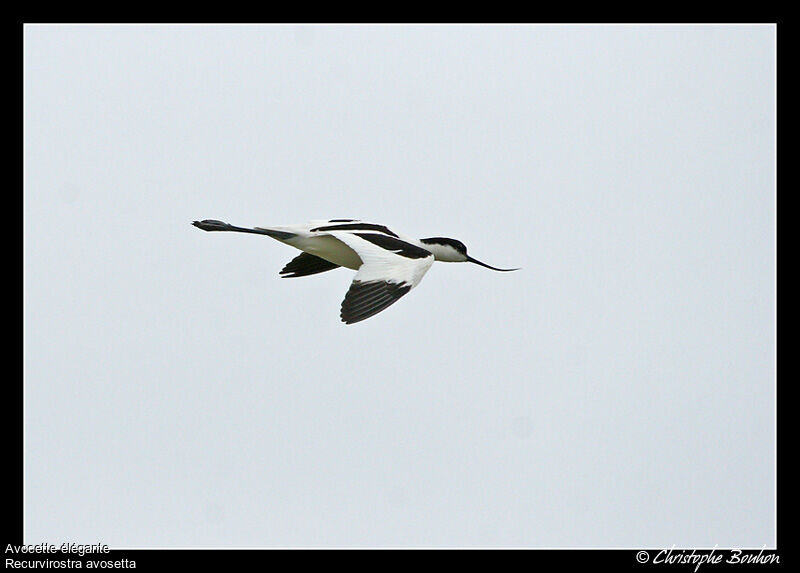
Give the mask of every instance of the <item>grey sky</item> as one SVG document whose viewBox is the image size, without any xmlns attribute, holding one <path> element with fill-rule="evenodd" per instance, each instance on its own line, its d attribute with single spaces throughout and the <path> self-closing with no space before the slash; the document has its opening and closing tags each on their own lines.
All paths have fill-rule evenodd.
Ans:
<svg viewBox="0 0 800 573">
<path fill-rule="evenodd" d="M 629 547 L 775 545 L 775 27 L 758 26 L 27 26 L 25 30 L 25 541 L 105 542 L 113 547 L 434 546 Z M 339 217 L 356 217 L 387 224 L 411 235 L 458 237 L 480 261 L 523 271 L 498 274 L 473 265 L 436 263 L 416 290 L 386 311 L 353 327 L 339 323 L 339 306 L 354 273 L 341 269 L 305 279 L 281 280 L 276 273 L 298 252 L 265 237 L 203 233 L 189 225 L 193 219 L 217 218 L 248 227 Z"/>
</svg>

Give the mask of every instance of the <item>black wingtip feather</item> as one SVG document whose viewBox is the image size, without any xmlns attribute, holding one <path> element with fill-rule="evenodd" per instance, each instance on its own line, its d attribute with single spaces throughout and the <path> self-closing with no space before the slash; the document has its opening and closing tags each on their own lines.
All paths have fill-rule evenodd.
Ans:
<svg viewBox="0 0 800 573">
<path fill-rule="evenodd" d="M 353 281 L 342 304 L 340 316 L 342 321 L 346 324 L 353 324 L 366 319 L 384 310 L 396 302 L 411 289 L 411 285 L 404 283 L 393 283 L 385 281 L 373 281 L 367 282 Z"/>
<path fill-rule="evenodd" d="M 285 266 L 280 272 L 281 278 L 293 278 L 307 276 L 338 268 L 340 266 L 326 260 L 311 254 L 304 252 L 285 265 Z"/>
</svg>

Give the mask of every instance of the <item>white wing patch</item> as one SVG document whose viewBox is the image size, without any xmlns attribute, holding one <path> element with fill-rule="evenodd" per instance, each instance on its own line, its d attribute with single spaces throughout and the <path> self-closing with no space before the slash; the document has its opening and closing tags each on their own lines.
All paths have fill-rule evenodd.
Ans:
<svg viewBox="0 0 800 573">
<path fill-rule="evenodd" d="M 366 319 L 387 308 L 417 285 L 434 262 L 433 254 L 415 245 L 381 233 L 337 231 L 330 230 L 326 232 L 341 241 L 356 252 L 363 262 L 355 276 L 342 305 L 341 318 L 345 323 L 350 324 Z"/>
</svg>

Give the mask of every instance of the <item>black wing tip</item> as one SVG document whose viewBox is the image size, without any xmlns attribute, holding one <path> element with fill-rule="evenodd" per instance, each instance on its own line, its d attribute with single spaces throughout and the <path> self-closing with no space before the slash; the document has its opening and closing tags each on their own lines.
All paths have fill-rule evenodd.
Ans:
<svg viewBox="0 0 800 573">
<path fill-rule="evenodd" d="M 284 267 L 280 272 L 281 278 L 293 278 L 313 275 L 331 270 L 340 266 L 309 253 L 303 252 L 288 263 Z"/>
<path fill-rule="evenodd" d="M 353 324 L 367 319 L 384 310 L 396 302 L 411 289 L 411 285 L 407 283 L 394 283 L 386 281 L 371 281 L 367 282 L 353 281 L 342 303 L 340 315 L 341 321 L 347 324 Z"/>
</svg>

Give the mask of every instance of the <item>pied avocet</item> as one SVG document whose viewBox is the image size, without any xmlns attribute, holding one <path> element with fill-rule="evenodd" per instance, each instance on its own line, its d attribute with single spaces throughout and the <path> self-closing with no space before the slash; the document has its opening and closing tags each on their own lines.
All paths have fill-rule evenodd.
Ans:
<svg viewBox="0 0 800 573">
<path fill-rule="evenodd" d="M 471 262 L 493 270 L 507 272 L 519 269 L 498 269 L 470 257 L 464 244 L 452 238 L 436 237 L 417 240 L 393 231 L 385 226 L 353 219 L 330 219 L 295 225 L 268 227 L 241 228 L 218 220 L 193 221 L 193 225 L 205 231 L 229 231 L 267 235 L 279 241 L 303 251 L 279 272 L 284 279 L 312 275 L 340 267 L 358 270 L 341 305 L 341 320 L 347 324 L 359 322 L 386 309 L 417 285 L 434 261 L 453 262 Z"/>
</svg>

